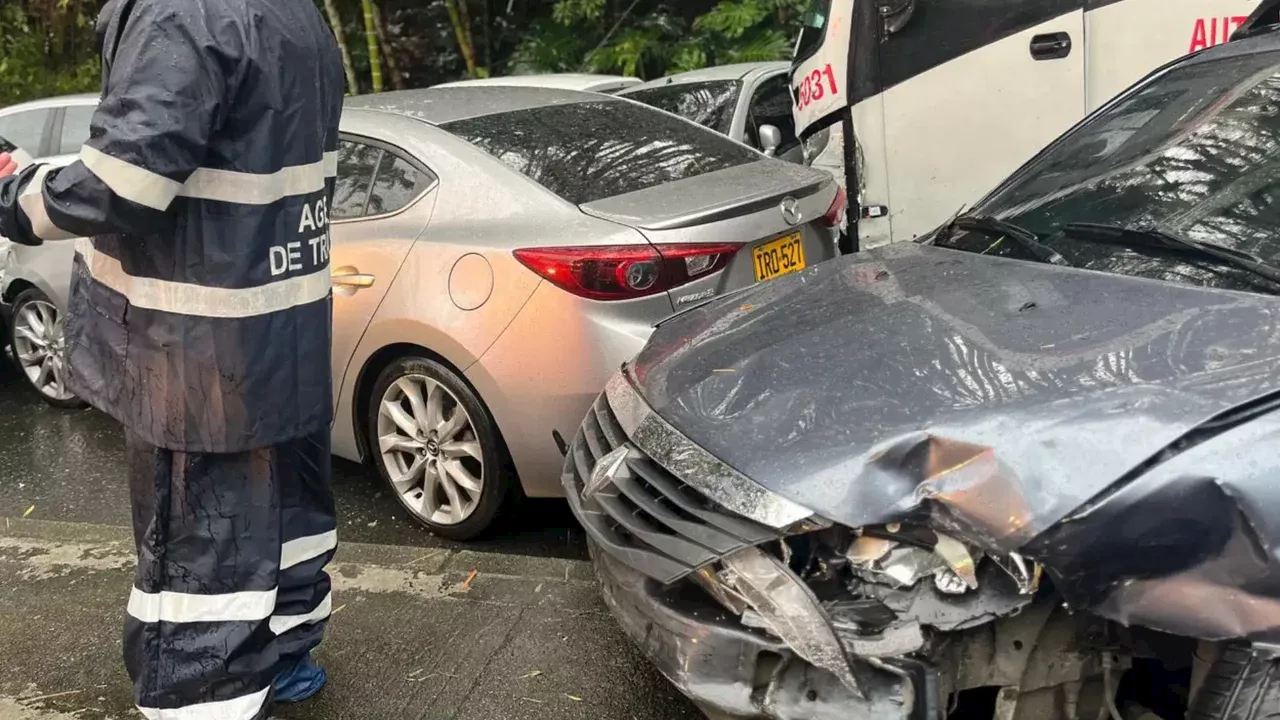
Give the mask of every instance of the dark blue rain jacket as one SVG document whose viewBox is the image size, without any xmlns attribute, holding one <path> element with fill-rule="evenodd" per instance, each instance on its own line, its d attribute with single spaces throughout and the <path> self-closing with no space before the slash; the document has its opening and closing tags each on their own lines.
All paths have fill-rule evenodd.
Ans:
<svg viewBox="0 0 1280 720">
<path fill-rule="evenodd" d="M 337 46 L 312 0 L 118 0 L 102 15 L 104 95 L 78 161 L 60 170 L 38 165 L 0 183 L 0 233 L 21 244 L 78 239 L 66 331 L 71 389 L 154 445 L 178 451 L 227 453 L 277 444 L 329 425 L 332 411 L 328 205 L 332 194 L 344 76 Z"/>
</svg>

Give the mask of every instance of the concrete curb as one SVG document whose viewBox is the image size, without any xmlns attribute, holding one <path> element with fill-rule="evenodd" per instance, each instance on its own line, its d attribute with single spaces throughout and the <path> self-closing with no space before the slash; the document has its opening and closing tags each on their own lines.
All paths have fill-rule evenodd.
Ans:
<svg viewBox="0 0 1280 720">
<path fill-rule="evenodd" d="M 595 577 L 590 561 L 476 551 L 342 542 L 340 533 L 340 545 L 333 564 L 346 566 L 357 565 L 427 573 L 468 574 L 472 571 L 492 577 L 572 583 L 595 583 Z M 111 546 L 133 552 L 131 530 L 123 527 L 41 520 L 5 518 L 0 527 L 0 538 L 16 538 L 42 542 L 46 544 L 68 544 L 78 546 Z"/>
</svg>

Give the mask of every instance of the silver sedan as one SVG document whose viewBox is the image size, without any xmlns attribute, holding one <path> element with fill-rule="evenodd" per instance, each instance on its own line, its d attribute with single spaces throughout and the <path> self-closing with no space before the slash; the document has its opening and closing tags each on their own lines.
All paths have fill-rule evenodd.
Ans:
<svg viewBox="0 0 1280 720">
<path fill-rule="evenodd" d="M 728 291 L 802 269 L 834 255 L 833 228 L 844 205 L 829 175 L 773 159 L 680 118 L 617 97 L 552 89 L 467 87 L 407 91 L 351 99 L 344 116 L 329 250 L 334 288 L 334 453 L 374 464 L 408 512 L 434 532 L 460 539 L 485 530 L 517 483 L 530 497 L 560 495 L 561 439 L 573 433 L 608 377 L 644 344 L 656 321 Z M 49 266 L 70 267 L 70 245 L 19 248 L 20 266 L 42 255 Z M 59 279 L 54 305 L 65 308 L 65 281 Z M 5 298 L 21 292 L 10 276 Z"/>
</svg>

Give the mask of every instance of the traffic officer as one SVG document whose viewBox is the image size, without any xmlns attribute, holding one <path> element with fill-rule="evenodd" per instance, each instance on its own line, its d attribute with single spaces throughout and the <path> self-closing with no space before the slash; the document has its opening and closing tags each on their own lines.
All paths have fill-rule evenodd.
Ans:
<svg viewBox="0 0 1280 720">
<path fill-rule="evenodd" d="M 329 453 L 331 309 L 327 209 L 333 190 L 344 75 L 337 44 L 312 0 L 110 0 L 100 17 L 104 91 L 79 159 L 63 169 L 37 164 L 0 180 L 0 233 L 24 245 L 77 239 L 66 333 L 70 387 L 82 398 L 119 420 L 125 428 L 138 565 L 126 615 L 125 658 L 141 714 L 153 720 L 263 720 L 274 702 L 304 699 L 318 690 L 326 678 L 310 659 L 331 611 L 330 582 L 323 569 L 337 547 Z"/>
</svg>

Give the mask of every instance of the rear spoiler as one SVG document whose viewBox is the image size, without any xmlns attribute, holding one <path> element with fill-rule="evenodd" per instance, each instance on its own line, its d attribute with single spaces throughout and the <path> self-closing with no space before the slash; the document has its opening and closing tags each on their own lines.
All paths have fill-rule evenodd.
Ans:
<svg viewBox="0 0 1280 720">
<path fill-rule="evenodd" d="M 1228 41 L 1235 41 L 1277 29 L 1280 24 L 1280 0 L 1263 0 L 1247 18 L 1245 22 L 1235 30 Z"/>
</svg>

